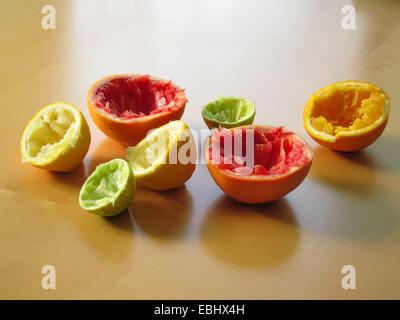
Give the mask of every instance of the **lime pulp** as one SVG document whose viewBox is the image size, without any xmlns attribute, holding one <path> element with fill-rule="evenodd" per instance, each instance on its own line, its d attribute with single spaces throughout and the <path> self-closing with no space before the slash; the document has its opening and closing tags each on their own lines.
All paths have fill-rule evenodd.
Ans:
<svg viewBox="0 0 400 320">
<path fill-rule="evenodd" d="M 240 97 L 222 97 L 215 101 L 209 103 L 203 108 L 202 112 L 203 118 L 209 128 L 221 127 L 230 128 L 245 125 L 250 125 L 253 123 L 255 115 L 255 107 L 254 103 L 247 99 Z"/>
<path fill-rule="evenodd" d="M 123 211 L 132 203 L 136 190 L 136 184 L 134 175 L 132 169 L 126 161 L 121 159 L 114 159 L 108 162 L 98 165 L 93 173 L 91 174 L 82 187 L 80 192 L 79 199 L 80 206 L 85 210 L 91 213 L 103 216 L 111 216 L 119 214 Z"/>
</svg>

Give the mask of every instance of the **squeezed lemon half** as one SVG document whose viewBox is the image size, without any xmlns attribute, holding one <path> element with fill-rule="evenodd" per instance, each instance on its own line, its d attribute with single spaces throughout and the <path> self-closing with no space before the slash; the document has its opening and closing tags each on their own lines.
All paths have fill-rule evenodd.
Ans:
<svg viewBox="0 0 400 320">
<path fill-rule="evenodd" d="M 195 141 L 190 130 L 182 120 L 169 122 L 169 123 L 154 130 L 135 146 L 126 148 L 128 152 L 127 159 L 134 172 L 137 182 L 151 189 L 160 190 L 166 190 L 176 188 L 184 184 L 191 176 L 195 170 L 197 153 Z"/>
<path fill-rule="evenodd" d="M 41 109 L 28 124 L 25 129 L 21 141 L 22 162 L 28 163 L 37 167 L 52 171 L 67 172 L 71 171 L 79 165 L 85 156 L 89 148 L 91 138 L 88 124 L 79 109 L 69 103 L 63 102 L 56 102 Z"/>
</svg>

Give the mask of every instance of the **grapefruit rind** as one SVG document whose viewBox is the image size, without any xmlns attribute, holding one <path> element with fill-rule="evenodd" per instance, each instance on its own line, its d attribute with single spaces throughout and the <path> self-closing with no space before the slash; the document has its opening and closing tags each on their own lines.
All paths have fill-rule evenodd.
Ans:
<svg viewBox="0 0 400 320">
<path fill-rule="evenodd" d="M 232 198 L 240 202 L 247 203 L 265 203 L 274 201 L 281 198 L 296 188 L 306 177 L 310 169 L 313 157 L 313 152 L 311 148 L 300 136 L 294 134 L 290 137 L 296 140 L 304 146 L 304 153 L 306 157 L 306 161 L 302 165 L 289 167 L 286 173 L 280 174 L 270 174 L 258 175 L 254 174 L 248 175 L 243 175 L 235 174 L 232 170 L 226 169 L 221 169 L 216 166 L 210 158 L 209 148 L 207 146 L 205 155 L 210 173 L 217 185 L 228 195 Z M 269 130 L 277 128 L 268 126 L 242 126 L 235 129 L 244 128 L 242 129 L 260 128 Z M 207 143 L 210 147 L 212 138 L 211 136 Z"/>
<path fill-rule="evenodd" d="M 89 88 L 87 98 L 87 103 L 90 115 L 98 128 L 106 135 L 110 138 L 125 145 L 135 145 L 145 137 L 147 132 L 163 125 L 171 121 L 178 120 L 182 117 L 187 101 L 188 101 L 184 90 L 170 81 L 152 76 L 139 74 L 114 74 L 101 79 L 96 82 Z M 143 114 L 135 117 L 125 118 L 106 111 L 98 105 L 98 98 L 96 94 L 101 87 L 112 81 L 120 79 L 129 79 L 133 80 L 142 78 L 147 77 L 150 81 L 158 83 L 170 84 L 176 91 L 175 99 L 156 113 Z"/>
</svg>

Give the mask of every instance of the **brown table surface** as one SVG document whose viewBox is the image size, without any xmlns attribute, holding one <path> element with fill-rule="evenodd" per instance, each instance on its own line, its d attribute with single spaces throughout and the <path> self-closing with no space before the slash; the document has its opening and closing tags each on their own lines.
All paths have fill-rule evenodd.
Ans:
<svg viewBox="0 0 400 320">
<path fill-rule="evenodd" d="M 400 1 L 183 1 L 51 1 L 57 11 L 56 30 L 43 30 L 41 25 L 43 1 L 4 1 L 0 2 L 1 109 L 0 206 L 0 298 L 76 299 L 95 298 L 147 299 L 152 298 L 239 298 L 244 299 L 307 298 L 400 298 L 400 189 L 399 181 L 400 161 L 399 144 L 400 134 L 398 102 L 400 98 Z M 244 96 L 254 101 L 257 109 L 255 124 L 283 125 L 304 137 L 314 148 L 315 156 L 310 175 L 296 190 L 277 202 L 263 205 L 246 205 L 237 203 L 225 196 L 212 179 L 205 165 L 200 164 L 186 186 L 169 192 L 155 192 L 139 186 L 135 200 L 129 211 L 113 218 L 104 218 L 86 213 L 79 207 L 78 196 L 81 185 L 97 164 L 116 157 L 125 157 L 125 148 L 107 138 L 96 128 L 87 111 L 86 94 L 91 83 L 106 75 L 126 72 L 152 74 L 175 82 L 186 89 L 189 100 L 183 119 L 194 130 L 205 128 L 201 115 L 201 106 L 221 95 Z M 392 98 L 392 109 L 388 125 L 382 137 L 363 151 L 351 154 L 333 152 L 315 144 L 302 127 L 302 112 L 309 95 L 323 86 L 338 81 L 351 79 L 366 80 L 382 86 Z M 20 162 L 19 140 L 26 124 L 40 108 L 55 101 L 67 101 L 79 107 L 90 124 L 92 143 L 83 164 L 70 174 L 60 174 L 43 171 Z M 342 6 L 350 3 L 356 7 L 356 30 L 344 30 L 341 25 Z M 356 268 L 356 290 L 343 290 L 341 268 L 348 263 Z M 44 290 L 41 286 L 43 266 L 48 264 L 56 267 L 56 290 Z"/>
</svg>

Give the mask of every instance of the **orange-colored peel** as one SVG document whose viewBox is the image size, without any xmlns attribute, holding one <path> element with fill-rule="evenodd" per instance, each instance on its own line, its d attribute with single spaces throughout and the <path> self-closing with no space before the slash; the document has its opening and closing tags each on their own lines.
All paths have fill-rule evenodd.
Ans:
<svg viewBox="0 0 400 320">
<path fill-rule="evenodd" d="M 341 151 L 353 151 L 362 149 L 373 143 L 383 132 L 387 124 L 390 108 L 390 100 L 388 95 L 379 87 L 371 83 L 362 81 L 343 81 L 326 86 L 314 93 L 309 99 L 304 109 L 303 117 L 305 129 L 314 140 L 320 144 L 331 149 Z"/>
<path fill-rule="evenodd" d="M 178 120 L 182 117 L 187 100 L 184 90 L 170 82 L 156 77 L 137 74 L 117 74 L 108 76 L 97 81 L 89 88 L 87 98 L 87 103 L 90 114 L 97 127 L 105 134 L 112 139 L 126 145 L 135 145 L 144 138 L 149 131 L 159 127 L 173 120 Z M 143 114 L 134 117 L 128 118 L 109 112 L 98 106 L 96 94 L 101 87 L 110 82 L 116 79 L 138 79 L 144 77 L 148 77 L 152 83 L 170 83 L 172 87 L 176 89 L 176 97 L 165 108 L 157 113 Z M 142 95 L 139 89 L 137 92 L 131 95 Z"/>
<path fill-rule="evenodd" d="M 237 174 L 231 170 L 220 168 L 214 163 L 210 156 L 210 151 L 206 148 L 206 156 L 208 168 L 212 177 L 221 189 L 228 195 L 239 202 L 250 203 L 262 203 L 274 201 L 282 197 L 296 188 L 306 177 L 311 166 L 313 156 L 313 152 L 311 148 L 301 137 L 294 133 L 290 133 L 290 139 L 301 146 L 305 157 L 300 165 L 289 166 L 287 171 L 283 173 L 261 174 L 253 174 L 247 175 Z M 230 130 L 234 130 L 240 128 L 249 129 L 264 130 L 277 129 L 272 127 L 251 125 L 238 127 Z M 211 137 L 208 142 L 210 144 L 213 137 Z"/>
</svg>

